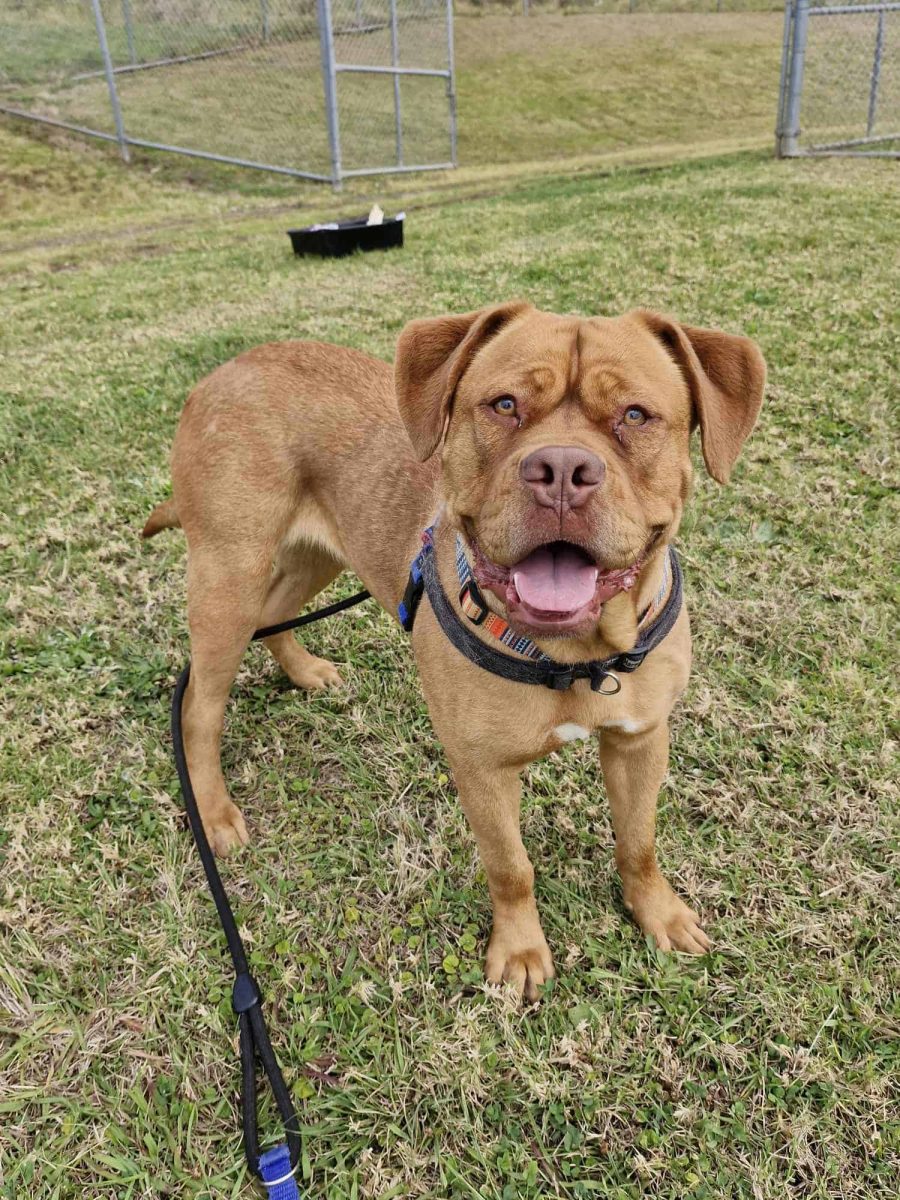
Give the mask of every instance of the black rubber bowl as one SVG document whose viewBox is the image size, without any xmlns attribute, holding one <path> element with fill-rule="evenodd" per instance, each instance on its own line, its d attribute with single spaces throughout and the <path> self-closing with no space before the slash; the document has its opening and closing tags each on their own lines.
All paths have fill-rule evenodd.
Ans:
<svg viewBox="0 0 900 1200">
<path fill-rule="evenodd" d="M 367 225 L 365 217 L 338 222 L 336 228 L 321 228 L 309 227 L 287 231 L 296 255 L 315 255 L 325 257 L 343 257 L 358 251 L 385 250 L 403 245 L 403 216 L 385 219 L 381 224 Z"/>
</svg>

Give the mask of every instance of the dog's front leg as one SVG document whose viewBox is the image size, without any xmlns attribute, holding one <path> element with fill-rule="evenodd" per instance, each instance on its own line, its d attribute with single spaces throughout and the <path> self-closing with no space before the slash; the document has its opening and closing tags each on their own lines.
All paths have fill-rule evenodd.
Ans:
<svg viewBox="0 0 900 1200">
<path fill-rule="evenodd" d="M 669 742 L 667 722 L 661 722 L 656 728 L 637 734 L 626 734 L 610 729 L 602 730 L 600 740 L 600 758 L 610 803 L 616 841 L 615 856 L 622 882 L 624 903 L 644 932 L 654 937 L 660 949 L 667 951 L 674 948 L 696 954 L 703 954 L 712 944 L 700 925 L 700 918 L 675 893 L 658 868 L 655 847 L 655 822 L 658 793 L 667 769 Z"/>
<path fill-rule="evenodd" d="M 493 928 L 486 957 L 485 974 L 490 983 L 510 983 L 530 1001 L 539 998 L 538 987 L 554 975 L 552 959 L 540 922 L 533 889 L 534 871 L 522 841 L 520 831 L 521 780 L 519 771 L 508 767 L 488 769 L 473 763 L 470 757 L 455 760 L 451 754 L 451 764 L 463 807 L 477 842 L 486 873 L 493 906 Z"/>
</svg>

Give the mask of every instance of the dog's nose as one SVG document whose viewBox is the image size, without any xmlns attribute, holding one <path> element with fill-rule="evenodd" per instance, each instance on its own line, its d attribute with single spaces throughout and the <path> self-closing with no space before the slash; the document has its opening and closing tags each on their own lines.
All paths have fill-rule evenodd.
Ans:
<svg viewBox="0 0 900 1200">
<path fill-rule="evenodd" d="M 539 505 L 559 509 L 560 513 L 582 506 L 603 481 L 606 466 L 599 457 L 584 448 L 573 446 L 548 446 L 535 451 L 524 459 L 520 467 L 522 480 L 532 491 Z"/>
</svg>

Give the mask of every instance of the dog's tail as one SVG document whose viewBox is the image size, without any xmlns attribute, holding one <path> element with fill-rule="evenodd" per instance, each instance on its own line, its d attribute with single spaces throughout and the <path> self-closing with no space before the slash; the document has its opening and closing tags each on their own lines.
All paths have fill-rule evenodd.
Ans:
<svg viewBox="0 0 900 1200">
<path fill-rule="evenodd" d="M 144 539 L 152 537 L 164 529 L 171 528 L 181 528 L 181 523 L 175 505 L 174 500 L 170 498 L 160 504 L 152 511 L 143 528 L 141 535 Z"/>
</svg>

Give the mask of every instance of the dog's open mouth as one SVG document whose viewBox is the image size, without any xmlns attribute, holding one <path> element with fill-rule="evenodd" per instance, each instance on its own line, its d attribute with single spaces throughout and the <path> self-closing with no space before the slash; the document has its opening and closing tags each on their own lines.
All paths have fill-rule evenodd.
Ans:
<svg viewBox="0 0 900 1200">
<path fill-rule="evenodd" d="M 581 548 L 565 541 L 556 541 L 539 547 L 511 567 L 502 567 L 485 558 L 478 546 L 474 545 L 474 573 L 479 586 L 492 591 L 504 604 L 511 622 L 530 631 L 561 634 L 581 631 L 587 624 L 598 620 L 604 602 L 633 586 L 644 562 L 644 555 L 628 567 L 614 570 L 603 569 Z"/>
</svg>

